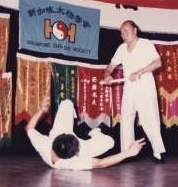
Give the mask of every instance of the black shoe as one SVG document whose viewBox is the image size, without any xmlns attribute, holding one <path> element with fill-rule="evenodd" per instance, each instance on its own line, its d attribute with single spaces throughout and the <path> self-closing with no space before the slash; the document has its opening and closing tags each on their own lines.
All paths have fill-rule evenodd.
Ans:
<svg viewBox="0 0 178 187">
<path fill-rule="evenodd" d="M 152 161 L 158 164 L 162 164 L 165 163 L 165 162 L 162 156 L 161 157 L 160 159 L 156 158 L 157 157 L 152 156 Z"/>
</svg>

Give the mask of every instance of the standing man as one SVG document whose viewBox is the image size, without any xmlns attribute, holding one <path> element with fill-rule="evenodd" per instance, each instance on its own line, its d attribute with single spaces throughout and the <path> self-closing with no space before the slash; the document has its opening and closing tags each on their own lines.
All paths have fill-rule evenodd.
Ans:
<svg viewBox="0 0 178 187">
<path fill-rule="evenodd" d="M 124 77 L 126 78 L 124 85 L 121 110 L 121 124 L 120 128 L 121 136 L 121 151 L 126 150 L 130 144 L 135 139 L 134 134 L 134 123 L 136 114 L 138 111 L 139 120 L 152 146 L 153 152 L 153 156 L 154 160 L 158 163 L 163 163 L 162 155 L 165 151 L 165 149 L 161 135 L 160 128 L 160 121 L 156 89 L 154 77 L 152 72 L 158 68 L 162 65 L 160 57 L 153 44 L 147 39 L 139 38 L 137 34 L 139 29 L 137 25 L 131 20 L 126 20 L 128 21 L 123 22 L 120 29 L 122 38 L 124 43 L 119 46 L 114 55 L 110 63 L 106 69 L 104 77 L 106 83 L 110 85 L 110 81 L 114 79 L 111 75 L 113 71 L 118 64 L 122 64 L 123 66 Z"/>
</svg>

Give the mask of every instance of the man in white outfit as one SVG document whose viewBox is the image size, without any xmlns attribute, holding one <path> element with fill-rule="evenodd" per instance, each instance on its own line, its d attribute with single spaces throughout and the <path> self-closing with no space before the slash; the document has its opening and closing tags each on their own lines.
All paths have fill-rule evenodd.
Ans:
<svg viewBox="0 0 178 187">
<path fill-rule="evenodd" d="M 121 138 L 121 151 L 125 151 L 129 146 L 131 142 L 135 139 L 134 134 L 134 123 L 136 114 L 138 112 L 139 120 L 148 138 L 151 143 L 153 151 L 153 156 L 154 160 L 158 163 L 163 163 L 162 153 L 164 153 L 165 149 L 161 135 L 160 128 L 160 120 L 158 107 L 157 94 L 154 77 L 152 72 L 161 66 L 161 62 L 160 57 L 153 44 L 147 39 L 139 38 L 137 34 L 139 28 L 133 21 L 129 20 L 123 22 L 120 29 L 122 38 L 124 42 L 119 46 L 114 55 L 110 63 L 106 69 L 104 77 L 106 83 L 109 84 L 113 77 L 111 76 L 113 71 L 117 65 L 122 64 L 123 66 L 123 72 L 126 79 L 124 86 L 122 101 L 121 112 L 121 122 L 120 126 Z"/>
<path fill-rule="evenodd" d="M 48 113 L 49 110 L 50 98 L 48 97 L 44 99 L 40 109 L 34 114 L 34 115 L 28 123 L 26 127 L 26 131 L 29 138 L 32 144 L 35 149 L 39 154 L 45 163 L 52 167 L 52 168 L 61 169 L 84 170 L 96 168 L 102 168 L 110 166 L 116 164 L 129 157 L 137 155 L 145 144 L 144 138 L 132 142 L 128 149 L 120 153 L 113 155 L 100 159 L 96 157 L 104 153 L 110 149 L 114 147 L 114 140 L 109 136 L 102 133 L 99 128 L 94 129 L 89 132 L 91 138 L 87 140 L 84 140 L 77 137 L 73 131 L 74 119 L 76 116 L 75 110 L 72 102 L 67 99 L 61 102 L 58 109 L 54 122 L 53 126 L 48 136 L 40 133 L 35 128 L 39 121 L 44 115 Z"/>
</svg>

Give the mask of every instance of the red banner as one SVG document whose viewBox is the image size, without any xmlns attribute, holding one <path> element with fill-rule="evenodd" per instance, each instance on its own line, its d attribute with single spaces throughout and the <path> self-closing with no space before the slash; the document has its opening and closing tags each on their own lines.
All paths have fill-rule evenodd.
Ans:
<svg viewBox="0 0 178 187">
<path fill-rule="evenodd" d="M 78 66 L 78 107 L 79 113 L 81 120 L 81 122 L 85 122 L 91 127 L 95 127 L 101 124 L 101 123 L 105 123 L 106 125 L 110 125 L 110 114 L 111 116 L 110 109 L 111 111 L 110 104 L 110 88 L 107 86 L 105 86 L 100 83 L 103 79 L 104 71 L 105 67 L 95 66 L 89 65 L 91 66 L 86 67 Z"/>
<path fill-rule="evenodd" d="M 61 86 L 66 83 L 65 94 L 68 99 L 69 96 L 77 99 L 73 102 L 76 102 L 81 122 L 86 122 L 91 127 L 95 127 L 103 123 L 104 123 L 110 126 L 110 121 L 112 116 L 112 125 L 115 125 L 120 122 L 122 90 L 122 84 L 114 85 L 110 87 L 99 84 L 103 79 L 104 71 L 106 67 L 105 65 L 93 65 L 84 63 L 64 61 L 65 60 L 57 62 L 61 64 L 55 74 L 56 78 L 59 82 L 59 88 L 55 88 L 62 93 L 61 90 L 65 87 Z M 50 60 L 34 58 L 35 60 L 30 59 L 18 58 L 18 65 L 16 99 L 16 123 L 23 119 L 28 119 L 40 104 L 42 98 L 46 95 L 50 95 L 51 89 L 51 62 Z M 158 91 L 158 97 L 162 121 L 166 127 L 170 127 L 174 125 L 178 125 L 178 44 L 166 42 L 164 43 L 156 43 L 156 47 L 162 59 L 163 66 L 157 71 L 155 75 Z M 117 68 L 113 75 L 115 79 L 122 77 L 122 68 Z M 64 66 L 66 68 L 65 72 L 60 68 Z M 57 92 L 59 96 L 62 96 Z M 77 77 L 75 78 L 76 73 Z"/>
<path fill-rule="evenodd" d="M 121 84 L 113 84 L 112 87 L 112 124 L 113 126 L 118 125 L 116 124 L 120 122 L 121 114 L 121 103 L 123 91 L 123 83 L 119 83 Z M 117 67 L 113 73 L 113 77 L 114 79 L 118 79 L 123 78 L 123 69 L 120 67 L 118 67 L 118 69 Z"/>
<path fill-rule="evenodd" d="M 163 65 L 161 69 L 157 72 L 155 76 L 158 88 L 158 93 L 160 105 L 160 109 L 163 123 L 167 126 L 165 127 L 170 127 L 174 125 L 178 125 L 178 43 L 170 42 L 162 42 L 164 43 L 156 44 L 156 47 L 159 52 L 161 56 Z"/>
<path fill-rule="evenodd" d="M 125 6 L 126 8 L 129 7 L 133 7 L 134 9 L 134 6 L 139 7 L 157 8 L 170 9 L 178 9 L 178 5 L 177 0 L 156 0 L 152 1 L 150 0 L 146 1 L 140 0 L 100 0 L 98 1 L 104 2 L 116 4 L 121 4 Z M 99 0 L 95 0 L 97 1 Z"/>
</svg>

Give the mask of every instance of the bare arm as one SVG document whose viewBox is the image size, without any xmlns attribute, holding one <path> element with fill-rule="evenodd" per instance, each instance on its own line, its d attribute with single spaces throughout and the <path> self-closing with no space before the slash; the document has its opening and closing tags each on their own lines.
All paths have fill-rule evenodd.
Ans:
<svg viewBox="0 0 178 187">
<path fill-rule="evenodd" d="M 111 62 L 106 68 L 104 74 L 104 81 L 108 84 L 110 84 L 110 81 L 114 79 L 113 78 L 111 75 L 116 66 L 117 65 L 113 65 Z"/>
<path fill-rule="evenodd" d="M 35 128 L 38 122 L 42 117 L 44 115 L 48 112 L 50 103 L 50 97 L 46 97 L 43 101 L 41 105 L 41 107 L 32 117 L 29 121 L 26 127 L 26 131 L 31 130 L 29 129 Z"/>
<path fill-rule="evenodd" d="M 123 152 L 113 155 L 106 157 L 102 159 L 93 158 L 93 168 L 104 168 L 117 164 L 121 162 L 127 158 L 134 156 L 135 156 L 140 152 L 142 148 L 146 143 L 145 144 L 145 139 L 143 138 L 138 140 L 137 140 L 133 142 L 127 150 L 128 151 Z"/>
<path fill-rule="evenodd" d="M 141 76 L 142 75 L 146 73 L 155 71 L 157 69 L 162 66 L 162 63 L 160 58 L 156 59 L 153 61 L 147 66 L 131 74 L 129 78 L 131 82 L 132 81 L 133 81 L 140 78 Z"/>
</svg>

